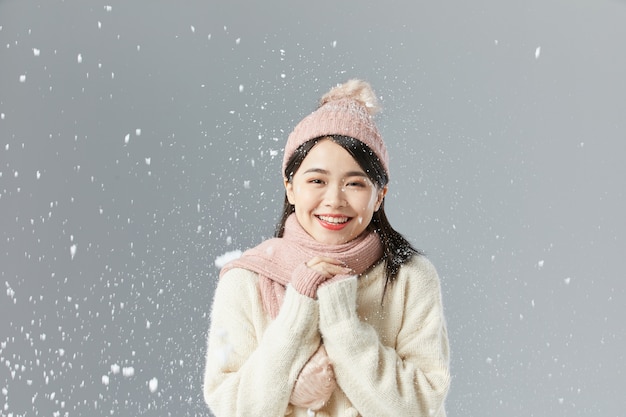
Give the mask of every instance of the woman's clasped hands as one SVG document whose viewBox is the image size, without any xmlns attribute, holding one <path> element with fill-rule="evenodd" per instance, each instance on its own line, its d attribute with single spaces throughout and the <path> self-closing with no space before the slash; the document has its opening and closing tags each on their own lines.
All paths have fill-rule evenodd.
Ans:
<svg viewBox="0 0 626 417">
<path fill-rule="evenodd" d="M 295 268 L 291 281 L 292 286 L 300 293 L 311 298 L 316 298 L 317 289 L 320 285 L 329 283 L 337 277 L 352 274 L 353 270 L 347 266 L 342 261 L 328 257 L 313 257 L 310 261 Z"/>
<path fill-rule="evenodd" d="M 344 262 L 333 258 L 327 257 L 315 257 L 306 263 L 307 267 L 318 272 L 322 276 L 325 278 L 324 282 L 331 279 L 337 275 L 347 275 L 353 273 L 353 270 L 347 266 Z"/>
</svg>

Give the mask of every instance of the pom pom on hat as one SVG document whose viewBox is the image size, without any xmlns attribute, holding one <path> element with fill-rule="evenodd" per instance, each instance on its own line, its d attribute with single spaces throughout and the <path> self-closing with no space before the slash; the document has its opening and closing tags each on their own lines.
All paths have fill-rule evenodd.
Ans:
<svg viewBox="0 0 626 417">
<path fill-rule="evenodd" d="M 330 102 L 346 99 L 351 99 L 364 106 L 370 115 L 376 114 L 380 109 L 377 98 L 369 83 L 361 80 L 352 79 L 343 84 L 335 86 L 320 99 L 320 107 Z"/>
<path fill-rule="evenodd" d="M 377 98 L 369 83 L 361 80 L 352 79 L 343 84 L 336 86 L 321 97 L 319 108 L 300 121 L 289 136 L 285 148 L 282 167 L 283 176 L 287 163 L 297 148 L 309 140 L 331 135 L 339 135 L 348 136 L 360 141 L 369 147 L 379 159 L 388 176 L 389 174 L 388 165 L 389 161 L 386 147 L 372 118 L 380 109 Z"/>
</svg>

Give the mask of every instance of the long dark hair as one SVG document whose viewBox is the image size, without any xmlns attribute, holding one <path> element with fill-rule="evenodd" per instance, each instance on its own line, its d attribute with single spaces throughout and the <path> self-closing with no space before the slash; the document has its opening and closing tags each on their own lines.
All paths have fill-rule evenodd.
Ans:
<svg viewBox="0 0 626 417">
<path fill-rule="evenodd" d="M 292 181 L 293 177 L 310 151 L 320 140 L 328 138 L 346 150 L 352 156 L 374 184 L 380 189 L 388 184 L 389 178 L 378 157 L 369 147 L 360 141 L 351 137 L 339 135 L 331 135 L 309 140 L 300 146 L 293 154 L 286 165 L 284 176 L 288 182 Z M 396 279 L 401 266 L 413 256 L 422 253 L 413 247 L 410 242 L 392 227 L 385 213 L 383 200 L 379 208 L 374 214 L 366 230 L 377 232 L 383 247 L 383 258 L 385 262 L 386 282 L 385 287 Z M 295 211 L 295 207 L 291 205 L 285 195 L 281 218 L 276 228 L 275 237 L 282 237 L 284 233 L 285 223 L 288 217 Z"/>
</svg>

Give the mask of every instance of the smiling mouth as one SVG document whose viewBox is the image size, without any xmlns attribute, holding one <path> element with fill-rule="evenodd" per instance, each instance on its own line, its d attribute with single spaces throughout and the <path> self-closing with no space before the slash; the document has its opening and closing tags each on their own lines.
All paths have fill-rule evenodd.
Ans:
<svg viewBox="0 0 626 417">
<path fill-rule="evenodd" d="M 350 219 L 349 217 L 345 216 L 330 216 L 318 215 L 317 218 L 324 222 L 329 223 L 335 225 L 341 225 L 347 223 Z"/>
<path fill-rule="evenodd" d="M 337 216 L 319 215 L 315 217 L 318 219 L 320 225 L 324 228 L 331 231 L 340 231 L 349 224 L 351 218 L 346 216 Z"/>
</svg>

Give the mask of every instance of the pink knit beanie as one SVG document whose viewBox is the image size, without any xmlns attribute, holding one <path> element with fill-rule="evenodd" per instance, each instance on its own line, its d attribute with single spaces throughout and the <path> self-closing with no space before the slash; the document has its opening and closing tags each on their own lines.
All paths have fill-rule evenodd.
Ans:
<svg viewBox="0 0 626 417">
<path fill-rule="evenodd" d="M 319 108 L 299 122 L 289 136 L 285 147 L 282 168 L 283 176 L 289 160 L 298 147 L 312 139 L 330 135 L 342 135 L 354 138 L 364 143 L 376 154 L 388 176 L 389 174 L 389 160 L 386 147 L 373 120 L 373 115 L 379 110 L 378 101 L 370 85 L 365 81 L 353 79 L 333 88 L 321 98 Z"/>
</svg>

